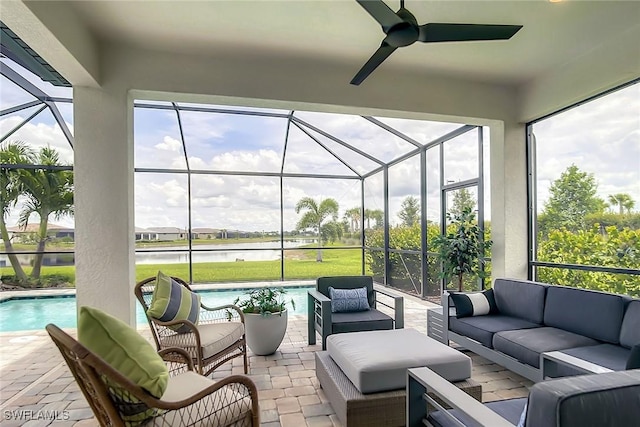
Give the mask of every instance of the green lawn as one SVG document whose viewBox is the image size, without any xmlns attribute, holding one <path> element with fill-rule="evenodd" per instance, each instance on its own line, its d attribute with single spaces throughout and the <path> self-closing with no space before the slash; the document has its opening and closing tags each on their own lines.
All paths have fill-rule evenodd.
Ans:
<svg viewBox="0 0 640 427">
<path fill-rule="evenodd" d="M 320 276 L 329 275 L 356 275 L 361 274 L 361 251 L 357 249 L 336 249 L 323 251 L 323 262 L 316 262 L 316 250 L 301 250 L 287 251 L 285 262 L 285 279 L 314 279 Z M 280 280 L 280 261 L 253 261 L 193 263 L 193 283 L 219 283 L 245 281 Z M 168 274 L 188 278 L 188 264 L 144 264 L 136 266 L 136 281 L 156 275 L 159 269 Z M 43 277 L 63 276 L 71 283 L 75 283 L 75 266 L 43 266 Z M 13 269 L 9 266 L 0 268 L 0 276 L 13 276 Z M 30 267 L 25 267 L 26 272 L 30 273 Z"/>
</svg>

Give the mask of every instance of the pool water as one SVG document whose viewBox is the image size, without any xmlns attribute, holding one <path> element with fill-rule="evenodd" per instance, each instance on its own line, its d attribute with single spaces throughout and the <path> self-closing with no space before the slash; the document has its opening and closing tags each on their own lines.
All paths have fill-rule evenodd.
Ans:
<svg viewBox="0 0 640 427">
<path fill-rule="evenodd" d="M 13 299 L 0 303 L 0 332 L 3 332 L 44 329 L 48 323 L 53 323 L 62 328 L 76 328 L 76 296 L 57 296 L 55 297 L 46 297 Z M 235 289 L 233 290 L 222 290 L 198 291 L 204 304 L 211 307 L 232 303 L 239 295 L 242 299 L 248 289 Z M 286 304 L 290 315 L 307 314 L 307 291 L 311 287 L 287 287 L 285 298 L 287 302 L 293 299 L 295 304 L 295 310 L 293 310 L 290 303 Z M 136 299 L 136 308 L 137 326 L 144 325 L 148 322 L 140 306 Z"/>
</svg>

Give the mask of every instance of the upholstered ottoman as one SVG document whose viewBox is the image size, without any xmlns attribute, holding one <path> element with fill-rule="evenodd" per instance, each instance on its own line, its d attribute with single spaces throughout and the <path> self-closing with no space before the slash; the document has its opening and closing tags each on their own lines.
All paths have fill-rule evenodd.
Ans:
<svg viewBox="0 0 640 427">
<path fill-rule="evenodd" d="M 408 368 L 426 366 L 458 386 L 477 399 L 481 399 L 481 386 L 469 379 L 471 372 L 471 361 L 469 357 L 413 329 L 396 329 L 398 330 L 360 332 L 332 335 L 327 338 L 327 351 L 316 353 L 316 374 L 337 416 L 346 427 L 369 426 L 401 426 L 405 424 L 406 397 L 405 388 Z"/>
</svg>

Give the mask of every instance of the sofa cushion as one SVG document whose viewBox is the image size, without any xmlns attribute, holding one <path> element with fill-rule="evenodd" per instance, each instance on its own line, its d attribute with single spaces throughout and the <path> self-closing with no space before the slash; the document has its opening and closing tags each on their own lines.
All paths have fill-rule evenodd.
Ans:
<svg viewBox="0 0 640 427">
<path fill-rule="evenodd" d="M 371 309 L 367 311 L 346 313 L 331 313 L 332 333 L 338 333 L 364 331 L 380 330 L 393 329 L 393 319 L 389 316 L 375 309 Z"/>
<path fill-rule="evenodd" d="M 496 279 L 493 286 L 496 305 L 500 313 L 509 316 L 521 318 L 537 324 L 542 324 L 543 320 L 546 288 L 550 285 L 525 280 L 507 279 Z"/>
<path fill-rule="evenodd" d="M 540 328 L 525 329 L 497 332 L 493 338 L 493 348 L 534 367 L 539 368 L 540 353 L 584 346 L 593 346 L 599 343 L 593 339 L 560 329 L 549 327 L 538 327 Z"/>
<path fill-rule="evenodd" d="M 456 314 L 457 318 L 493 314 L 497 312 L 493 290 L 489 289 L 481 292 L 450 292 L 450 296 L 455 306 Z"/>
<path fill-rule="evenodd" d="M 616 371 L 625 370 L 626 363 L 630 354 L 630 350 L 620 346 L 608 344 L 602 344 L 594 346 L 580 347 L 564 350 L 562 352 L 578 358 L 610 369 Z"/>
<path fill-rule="evenodd" d="M 640 300 L 633 300 L 628 304 L 624 315 L 620 332 L 620 344 L 625 347 L 630 348 L 637 344 L 640 344 Z"/>
<path fill-rule="evenodd" d="M 640 395 L 640 370 L 589 375 L 582 375 L 540 382 L 532 386 L 529 396 L 527 418 L 527 426 L 539 426 L 624 427 L 637 425 L 640 418 L 640 405 L 637 400 Z"/>
<path fill-rule="evenodd" d="M 498 314 L 496 315 L 491 315 L 470 317 L 458 319 L 455 317 L 449 317 L 449 329 L 454 332 L 472 339 L 476 340 L 486 347 L 493 348 L 492 342 L 494 333 L 507 330 L 524 329 L 539 327 L 540 325 L 518 318 Z"/>
<path fill-rule="evenodd" d="M 615 344 L 619 344 L 624 308 L 624 301 L 623 296 L 575 288 L 556 286 L 549 286 L 547 292 L 544 313 L 544 325 L 561 329 L 598 340 Z"/>
</svg>

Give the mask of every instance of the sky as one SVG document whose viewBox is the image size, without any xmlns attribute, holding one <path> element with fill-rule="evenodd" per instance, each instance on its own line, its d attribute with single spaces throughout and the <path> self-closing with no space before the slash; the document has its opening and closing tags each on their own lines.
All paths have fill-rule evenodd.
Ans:
<svg viewBox="0 0 640 427">
<path fill-rule="evenodd" d="M 636 202 L 636 210 L 640 210 L 640 83 L 537 123 L 533 127 L 537 142 L 538 176 L 538 212 L 547 200 L 549 186 L 571 163 L 594 176 L 598 185 L 598 195 L 604 199 L 615 193 L 628 193 Z M 184 111 L 181 115 L 189 165 L 192 170 L 218 171 L 279 172 L 282 166 L 287 124 L 286 118 Z M 280 229 L 280 189 L 278 177 L 197 174 L 192 176 L 192 228 L 201 227 L 250 231 L 274 231 Z M 290 126 L 283 170 L 288 173 L 355 176 L 375 169 L 379 164 L 300 124 L 307 133 L 296 126 Z M 135 176 L 135 223 L 137 228 L 188 227 L 187 175 L 183 174 L 137 172 Z M 136 108 L 134 114 L 134 160 L 136 168 L 186 170 L 185 154 L 182 147 L 176 113 L 170 110 Z M 297 111 L 295 117 L 384 162 L 390 161 L 412 150 L 414 146 L 359 116 Z M 331 197 L 339 202 L 341 219 L 345 210 L 361 205 L 361 187 L 359 179 L 327 179 L 307 177 L 283 178 L 284 230 L 293 230 L 301 215 L 295 213 L 295 205 L 302 197 L 311 197 L 318 201 Z M 478 177 L 478 129 L 447 142 L 444 147 L 444 181 L 454 182 Z M 8 139 L 22 140 L 37 148 L 48 145 L 58 150 L 65 164 L 73 164 L 73 152 L 49 111 L 44 110 Z M 398 215 L 403 200 L 408 196 L 420 197 L 420 158 L 416 156 L 389 168 L 390 218 L 392 226 L 400 223 Z M 425 144 L 457 128 L 460 124 L 376 117 L 382 122 L 412 138 L 420 144 Z M 436 221 L 439 217 L 440 156 L 436 149 L 427 151 L 427 218 Z M 0 83 L 0 109 L 12 107 L 34 99 L 3 77 Z M 380 172 L 365 181 L 365 209 L 384 209 L 382 176 Z M 0 118 L 0 131 L 3 135 L 36 111 L 37 107 Z M 489 130 L 484 128 L 485 214 L 489 219 Z M 11 63 L 27 78 L 52 96 L 71 97 L 71 89 L 52 87 Z M 73 131 L 72 104 L 58 103 L 59 108 L 69 128 Z M 15 225 L 19 211 L 14 210 L 7 219 L 9 226 Z M 53 222 L 72 227 L 73 218 L 64 218 Z M 286 115 L 290 111 L 274 110 L 259 110 Z M 342 159 L 349 167 L 335 158 L 327 149 Z M 311 138 L 318 140 L 326 149 Z"/>
</svg>

